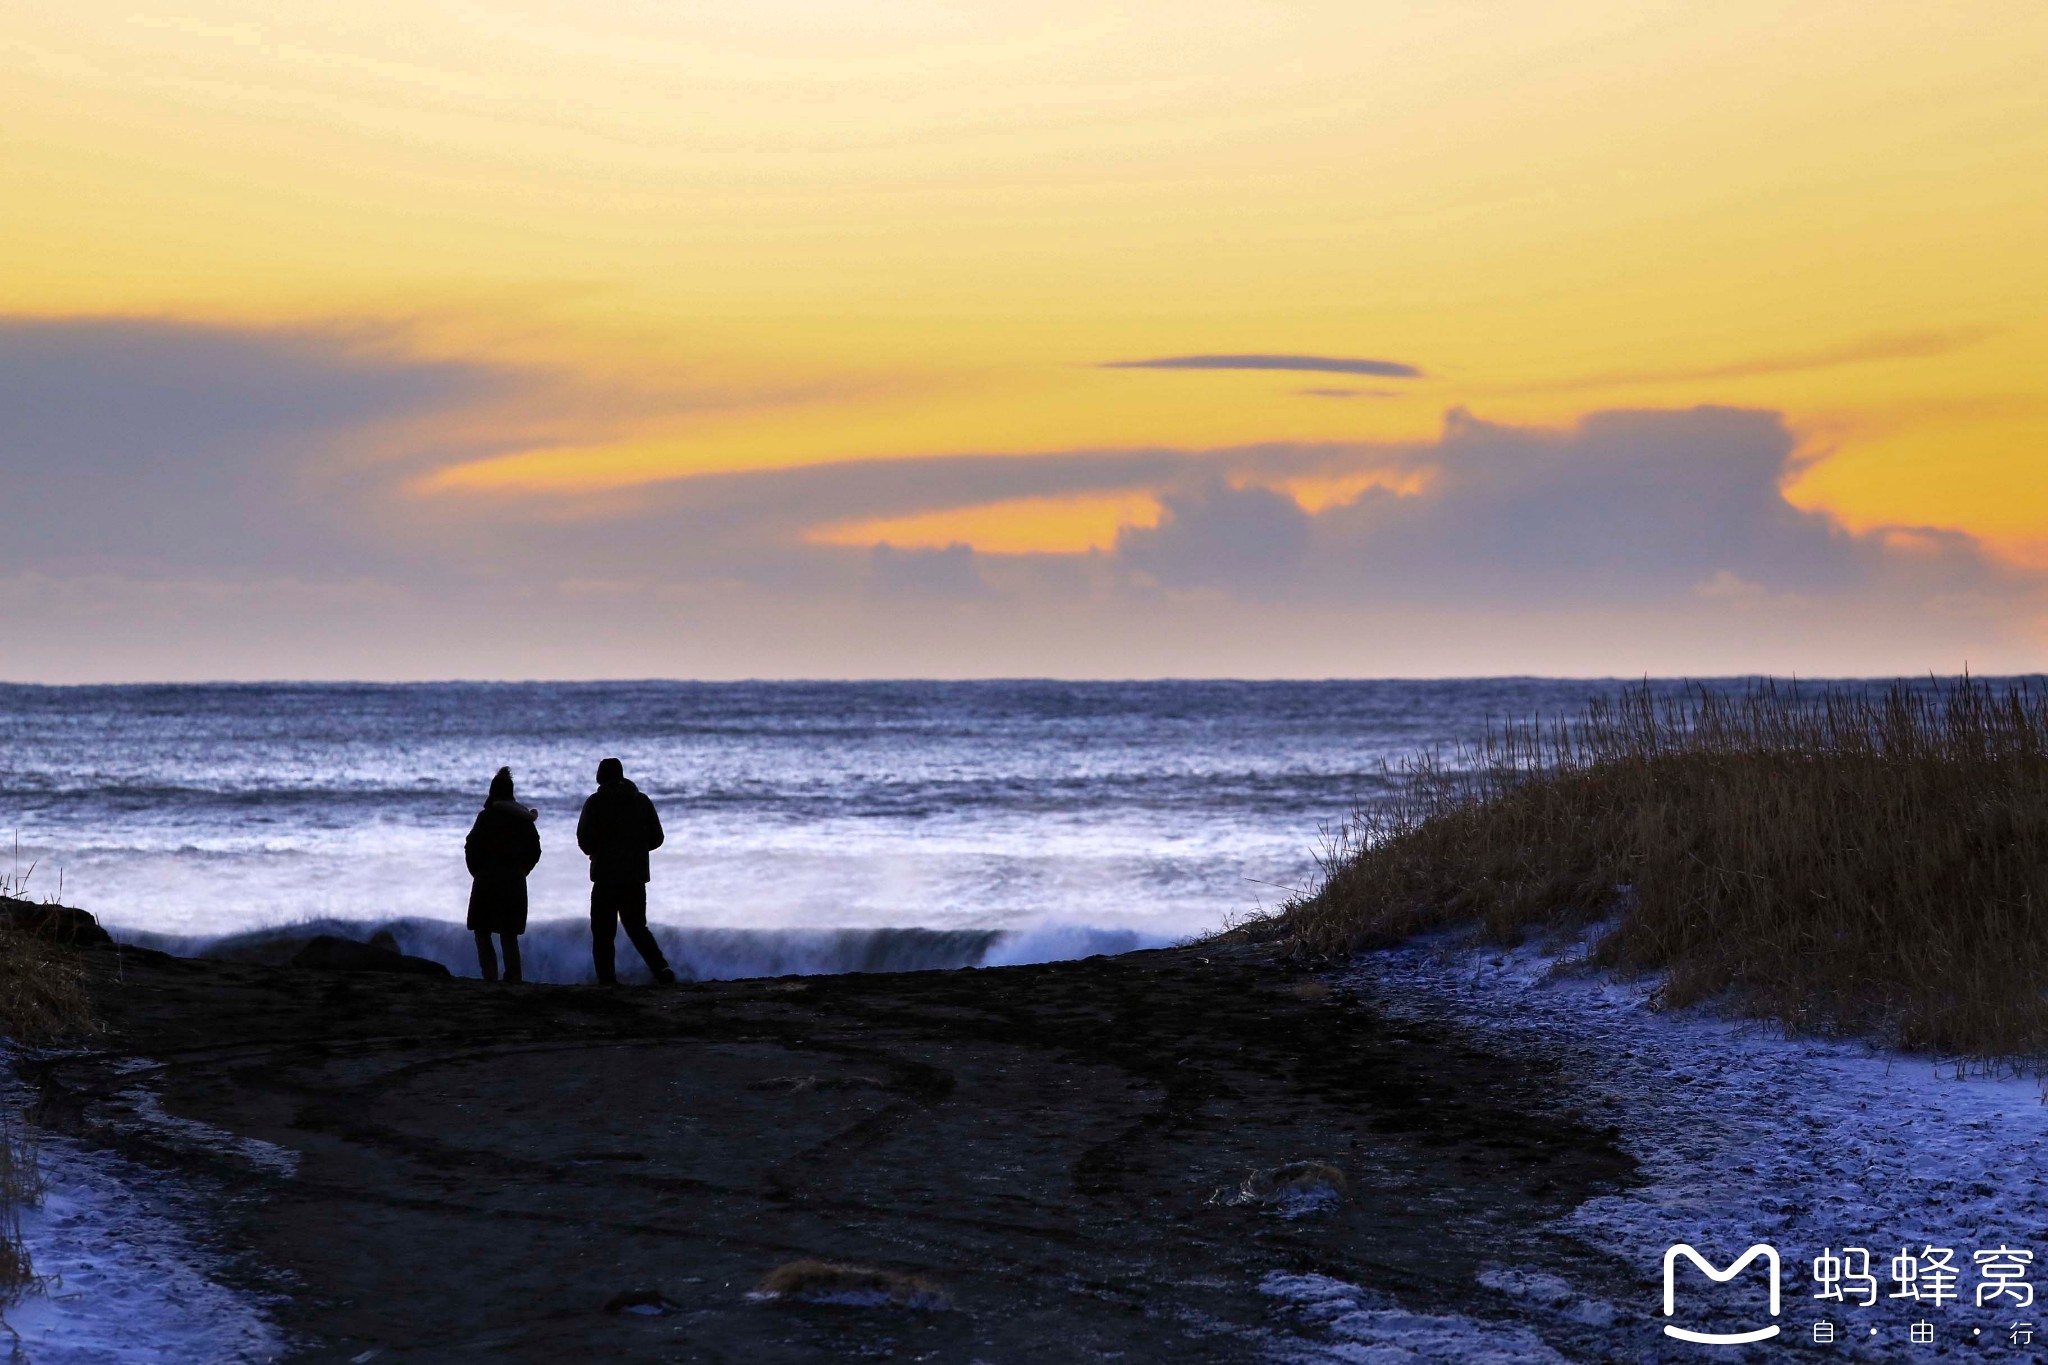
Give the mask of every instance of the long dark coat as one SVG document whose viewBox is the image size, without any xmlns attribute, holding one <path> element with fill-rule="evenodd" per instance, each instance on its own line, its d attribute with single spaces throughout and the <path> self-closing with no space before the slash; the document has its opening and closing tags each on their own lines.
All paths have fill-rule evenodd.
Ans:
<svg viewBox="0 0 2048 1365">
<path fill-rule="evenodd" d="M 590 857 L 590 881 L 605 884 L 646 884 L 650 879 L 649 852 L 661 846 L 665 836 L 653 802 L 629 779 L 621 778 L 604 784 L 586 801 L 579 819 L 577 837 L 579 848 Z"/>
<path fill-rule="evenodd" d="M 528 908 L 526 878 L 542 856 L 537 827 L 537 812 L 518 803 L 500 800 L 488 803 L 478 815 L 465 843 L 465 859 L 473 880 L 466 925 L 473 931 L 516 935 L 525 932 Z"/>
</svg>

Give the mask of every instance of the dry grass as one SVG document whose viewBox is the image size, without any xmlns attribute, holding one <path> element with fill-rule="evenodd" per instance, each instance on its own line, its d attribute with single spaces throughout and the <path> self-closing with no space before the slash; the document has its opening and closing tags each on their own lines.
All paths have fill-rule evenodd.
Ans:
<svg viewBox="0 0 2048 1365">
<path fill-rule="evenodd" d="M 1342 1170 L 1333 1164 L 1318 1160 L 1300 1160 L 1269 1169 L 1251 1171 L 1238 1187 L 1221 1187 L 1211 1194 L 1208 1203 L 1230 1206 L 1259 1205 L 1277 1207 L 1283 1214 L 1293 1216 L 1334 1206 L 1350 1198 L 1350 1183 Z"/>
<path fill-rule="evenodd" d="M 22 931 L 0 925 L 0 1034 L 15 1044 L 37 1045 L 90 1030 L 90 1004 L 77 954 Z M 13 1300 L 37 1281 L 21 1236 L 20 1213 L 42 1197 L 33 1133 L 25 1113 L 0 1113 L 0 1304 Z M 17 899 L 26 878 L 0 874 L 0 899 Z"/>
<path fill-rule="evenodd" d="M 20 1210 L 40 1202 L 42 1191 L 32 1131 L 21 1114 L 0 1115 L 0 1305 L 13 1300 L 37 1280 L 21 1235 Z"/>
<path fill-rule="evenodd" d="M 782 1265 L 770 1273 L 755 1292 L 759 1297 L 782 1301 L 841 1306 L 941 1310 L 947 1306 L 942 1290 L 925 1278 L 892 1271 L 807 1258 Z"/>
<path fill-rule="evenodd" d="M 83 983 L 83 970 L 77 954 L 11 928 L 0 927 L 0 1033 L 19 1043 L 39 1044 L 87 1030 L 91 1016 L 90 1003 Z"/>
<path fill-rule="evenodd" d="M 1665 972 L 1664 998 L 1677 1005 L 1715 996 L 1799 1030 L 1860 1033 L 1907 1047 L 2039 1064 L 2048 1048 L 2048 691 L 2024 684 L 1995 689 L 1965 678 L 1959 683 L 1815 692 L 1765 683 L 1737 696 L 1703 689 L 1668 698 L 1637 688 L 1566 721 L 1507 726 L 1473 750 L 1407 764 L 1400 799 L 1359 816 L 1327 859 L 1323 886 L 1283 909 L 1277 926 L 1308 950 L 1344 952 L 1463 922 L 1499 942 L 1613 918 L 1593 954 L 1600 965 Z"/>
</svg>

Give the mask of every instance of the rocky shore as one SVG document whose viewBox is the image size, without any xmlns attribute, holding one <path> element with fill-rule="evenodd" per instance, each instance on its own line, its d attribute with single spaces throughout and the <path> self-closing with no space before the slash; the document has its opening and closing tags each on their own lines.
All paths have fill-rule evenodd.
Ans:
<svg viewBox="0 0 2048 1365">
<path fill-rule="evenodd" d="M 1498 1318 L 1515 1310 L 1489 1269 L 1508 1265 L 1578 1281 L 1637 1274 L 1550 1229 L 1571 1208 L 1634 1179 L 1611 1134 L 1571 1115 L 1541 1061 L 1499 1056 L 1459 1030 L 1381 1015 L 1364 995 L 1330 987 L 1258 945 L 1238 942 L 1026 967 L 700 983 L 666 988 L 508 987 L 414 973 L 192 960 L 102 946 L 86 948 L 102 1031 L 87 1047 L 28 1062 L 48 1126 L 165 1169 L 204 1191 L 228 1275 L 261 1296 L 297 1361 L 696 1361 L 1240 1361 L 1285 1354 L 1292 1322 L 1273 1277 L 1332 1276 L 1407 1312 Z M 757 1293 L 778 1268 L 809 1259 L 884 1271 L 875 1292 Z"/>
</svg>

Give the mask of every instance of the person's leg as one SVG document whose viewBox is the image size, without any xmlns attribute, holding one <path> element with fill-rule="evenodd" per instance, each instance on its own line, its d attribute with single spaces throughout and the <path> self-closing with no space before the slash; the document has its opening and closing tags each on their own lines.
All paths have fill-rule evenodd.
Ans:
<svg viewBox="0 0 2048 1365">
<path fill-rule="evenodd" d="M 644 884 L 636 884 L 620 890 L 619 912 L 628 937 L 657 981 L 673 981 L 674 974 L 646 923 L 646 888 Z"/>
<path fill-rule="evenodd" d="M 499 935 L 504 961 L 504 980 L 509 983 L 519 983 L 523 980 L 518 935 L 506 933 Z"/>
<path fill-rule="evenodd" d="M 612 984 L 615 980 L 615 940 L 617 912 L 608 887 L 601 883 L 593 883 L 591 897 L 591 918 L 593 959 L 599 984 Z"/>
<path fill-rule="evenodd" d="M 482 978 L 486 981 L 493 982 L 498 979 L 498 965 L 488 931 L 478 930 L 473 932 Z"/>
</svg>

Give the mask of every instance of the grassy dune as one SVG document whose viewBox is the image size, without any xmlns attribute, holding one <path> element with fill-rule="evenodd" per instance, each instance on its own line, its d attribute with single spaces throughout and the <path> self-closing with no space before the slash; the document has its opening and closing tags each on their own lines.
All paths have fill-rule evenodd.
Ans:
<svg viewBox="0 0 2048 1365">
<path fill-rule="evenodd" d="M 38 1045 L 90 1028 L 91 1011 L 77 954 L 0 921 L 0 1035 L 13 1044 Z M 0 1110 L 0 1304 L 10 1300 L 35 1281 L 34 1273 L 20 1236 L 19 1213 L 41 1197 L 33 1135 L 25 1114 Z M 16 903 L 14 894 L 22 889 L 15 879 L 0 874 L 0 902 Z"/>
<path fill-rule="evenodd" d="M 1637 688 L 1560 722 L 1508 725 L 1471 751 L 1406 765 L 1397 801 L 1357 817 L 1326 864 L 1323 886 L 1284 908 L 1279 927 L 1310 949 L 1345 952 L 1453 924 L 1472 924 L 1500 942 L 1613 917 L 1617 926 L 1594 950 L 1603 966 L 1662 971 L 1670 1004 L 1716 997 L 1801 1030 L 1860 1033 L 1912 1048 L 2038 1064 L 2048 1051 L 2048 690 L 2027 686 L 1994 688 L 1964 678 L 1960 683 L 1866 691 L 1763 685 L 1737 696 L 1701 689 L 1674 700 Z"/>
</svg>

